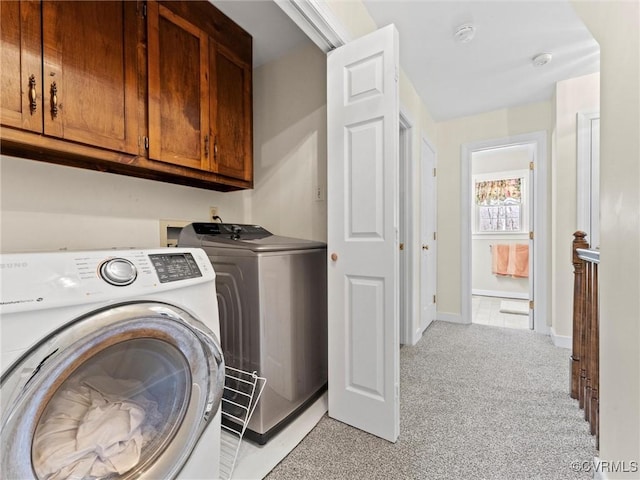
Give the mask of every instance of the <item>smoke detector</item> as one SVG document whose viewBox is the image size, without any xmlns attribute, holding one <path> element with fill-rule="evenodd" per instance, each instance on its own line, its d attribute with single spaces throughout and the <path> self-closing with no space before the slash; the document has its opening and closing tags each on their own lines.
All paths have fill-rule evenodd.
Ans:
<svg viewBox="0 0 640 480">
<path fill-rule="evenodd" d="M 466 23 L 461 25 L 456 28 L 454 34 L 454 38 L 457 43 L 468 43 L 474 38 L 476 29 L 475 26 L 469 23 Z"/>
<path fill-rule="evenodd" d="M 540 67 L 545 65 L 549 63 L 552 59 L 552 54 L 547 52 L 543 53 L 541 53 L 536 55 L 532 58 L 532 62 L 535 67 Z"/>
</svg>

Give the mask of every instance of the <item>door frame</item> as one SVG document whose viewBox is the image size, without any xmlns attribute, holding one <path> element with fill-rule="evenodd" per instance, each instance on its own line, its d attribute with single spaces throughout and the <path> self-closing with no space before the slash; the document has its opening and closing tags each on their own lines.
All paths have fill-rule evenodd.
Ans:
<svg viewBox="0 0 640 480">
<path fill-rule="evenodd" d="M 399 154 L 399 219 L 400 241 L 404 243 L 404 249 L 399 256 L 400 276 L 399 280 L 400 284 L 399 298 L 400 304 L 400 343 L 407 345 L 415 344 L 413 337 L 416 321 L 417 308 L 414 303 L 415 293 L 414 284 L 416 248 L 414 222 L 414 186 L 413 182 L 414 176 L 414 167 L 412 159 L 412 147 L 414 135 L 413 128 L 413 122 L 401 105 L 399 122 L 400 128 L 399 145 L 400 149 Z"/>
<path fill-rule="evenodd" d="M 533 193 L 535 204 L 530 228 L 534 233 L 533 252 L 533 294 L 534 308 L 532 314 L 533 328 L 537 333 L 549 335 L 550 331 L 548 320 L 548 275 L 547 258 L 550 235 L 546 234 L 548 222 L 547 171 L 547 131 L 540 131 L 503 138 L 485 140 L 463 144 L 461 150 L 461 252 L 461 323 L 471 324 L 472 318 L 471 274 L 472 270 L 471 247 L 471 160 L 473 152 L 508 146 L 525 145 L 532 145 L 534 158 L 533 181 Z"/>
</svg>

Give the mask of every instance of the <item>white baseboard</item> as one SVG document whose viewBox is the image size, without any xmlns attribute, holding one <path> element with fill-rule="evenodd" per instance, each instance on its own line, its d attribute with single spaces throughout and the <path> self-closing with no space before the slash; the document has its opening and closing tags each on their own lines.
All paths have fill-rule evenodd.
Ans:
<svg viewBox="0 0 640 480">
<path fill-rule="evenodd" d="M 470 322 L 463 321 L 461 314 L 457 314 L 441 312 L 437 312 L 436 315 L 436 319 L 439 320 L 451 323 L 466 324 L 470 324 Z"/>
<path fill-rule="evenodd" d="M 502 291 L 486 290 L 476 289 L 472 289 L 472 295 L 487 296 L 491 297 L 508 298 L 520 299 L 529 300 L 529 294 L 527 293 L 512 292 Z"/>
<path fill-rule="evenodd" d="M 555 346 L 562 348 L 569 349 L 571 350 L 573 346 L 572 337 L 570 336 L 561 336 L 556 334 L 555 329 L 551 326 L 550 332 L 552 341 Z"/>
</svg>

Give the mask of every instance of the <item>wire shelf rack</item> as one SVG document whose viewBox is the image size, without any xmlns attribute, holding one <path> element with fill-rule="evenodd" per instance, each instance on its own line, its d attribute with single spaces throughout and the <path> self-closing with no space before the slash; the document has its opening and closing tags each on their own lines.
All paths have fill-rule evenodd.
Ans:
<svg viewBox="0 0 640 480">
<path fill-rule="evenodd" d="M 220 459 L 220 479 L 227 480 L 231 478 L 237 459 L 241 444 L 245 431 L 266 384 L 266 378 L 258 376 L 256 372 L 249 372 L 225 366 L 225 384 L 223 394 L 221 411 L 223 420 L 222 427 Z"/>
</svg>

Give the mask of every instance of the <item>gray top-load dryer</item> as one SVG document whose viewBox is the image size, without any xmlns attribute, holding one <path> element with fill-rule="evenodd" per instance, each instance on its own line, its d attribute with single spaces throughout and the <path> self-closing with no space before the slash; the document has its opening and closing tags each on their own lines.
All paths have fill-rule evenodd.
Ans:
<svg viewBox="0 0 640 480">
<path fill-rule="evenodd" d="M 268 380 L 245 434 L 248 438 L 263 444 L 312 402 L 327 388 L 327 342 L 326 243 L 273 235 L 261 226 L 253 225 L 214 223 L 193 223 L 183 228 L 178 240 L 179 247 L 199 247 L 204 249 L 214 267 L 220 318 L 220 334 L 225 363 L 232 367 L 251 372 L 255 371 Z"/>
</svg>

